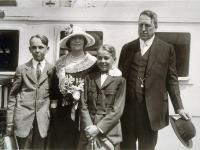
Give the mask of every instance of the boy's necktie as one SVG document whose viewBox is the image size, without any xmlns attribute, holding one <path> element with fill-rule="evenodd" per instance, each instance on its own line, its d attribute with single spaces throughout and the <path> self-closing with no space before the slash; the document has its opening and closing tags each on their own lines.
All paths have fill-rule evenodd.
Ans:
<svg viewBox="0 0 200 150">
<path fill-rule="evenodd" d="M 36 73 L 37 75 L 37 79 L 38 81 L 41 75 L 41 63 L 39 62 L 38 61 Z"/>
</svg>

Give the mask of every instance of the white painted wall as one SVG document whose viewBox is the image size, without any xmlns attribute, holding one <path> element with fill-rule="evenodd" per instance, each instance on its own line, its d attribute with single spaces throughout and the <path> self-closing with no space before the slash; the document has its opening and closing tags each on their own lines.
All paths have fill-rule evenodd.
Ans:
<svg viewBox="0 0 200 150">
<path fill-rule="evenodd" d="M 45 34 L 50 40 L 49 47 L 50 45 L 50 50 L 47 56 L 48 61 L 54 63 L 58 57 L 59 41 L 59 31 L 67 24 L 71 23 L 79 25 L 88 30 L 96 30 L 103 31 L 104 36 L 103 42 L 115 46 L 117 50 L 118 58 L 122 47 L 125 43 L 137 38 L 137 20 L 140 12 L 145 9 L 151 9 L 158 13 L 159 23 L 158 31 L 163 32 L 189 32 L 191 35 L 190 56 L 189 69 L 189 80 L 184 81 L 180 81 L 181 95 L 185 109 L 194 116 L 198 116 L 193 120 L 199 134 L 200 128 L 199 129 L 200 120 L 200 112 L 199 108 L 200 104 L 200 61 L 199 57 L 200 55 L 200 44 L 199 40 L 200 30 L 200 2 L 195 0 L 171 1 L 173 0 L 167 1 L 162 0 L 158 1 L 134 1 L 134 3 L 129 3 L 121 5 L 115 4 L 117 3 L 112 4 L 116 7 L 96 8 L 87 9 L 83 8 L 45 8 L 33 7 L 27 7 L 27 4 L 20 3 L 20 6 L 16 8 L 12 8 L 0 7 L 5 11 L 6 17 L 0 20 L 0 29 L 20 29 L 19 58 L 19 65 L 29 60 L 31 56 L 28 49 L 30 36 L 39 33 Z M 157 149 L 166 150 L 171 149 L 180 150 L 184 149 L 182 145 L 177 145 L 177 139 L 169 126 L 161 131 L 157 147 Z M 200 149 L 199 136 L 198 134 L 194 144 L 194 150 Z M 170 113 L 174 114 L 173 108 L 170 103 Z M 173 140 L 169 140 L 169 136 L 173 138 Z M 30 4 L 31 0 L 29 0 Z"/>
<path fill-rule="evenodd" d="M 91 8 L 61 8 L 57 9 L 53 8 L 31 8 L 24 7 L 10 8 L 2 8 L 5 12 L 5 18 L 0 21 L 0 29 L 20 29 L 19 60 L 19 65 L 29 60 L 31 56 L 28 49 L 30 36 L 39 33 L 45 34 L 50 40 L 49 46 L 51 47 L 46 59 L 53 63 L 58 58 L 59 40 L 59 31 L 62 30 L 65 25 L 71 23 L 79 25 L 88 30 L 96 30 L 103 31 L 103 42 L 115 46 L 117 50 L 117 55 L 118 59 L 122 47 L 125 43 L 137 38 L 138 37 L 137 30 L 137 22 L 139 14 L 143 9 L 151 9 L 158 13 L 159 23 L 158 31 L 165 32 L 187 32 L 191 33 L 191 37 L 189 74 L 190 80 L 180 82 L 181 92 L 185 108 L 194 115 L 200 116 L 200 112 L 198 106 L 200 106 L 200 79 L 199 81 L 200 71 L 199 67 L 200 61 L 199 57 L 200 51 L 199 39 L 200 31 L 200 12 L 198 11 L 200 7 L 200 2 L 194 1 L 193 2 L 181 3 L 177 1 L 173 2 L 160 1 L 156 2 L 152 1 L 148 3 L 144 2 L 136 2 L 132 5 L 124 7 Z M 171 109 L 170 113 L 173 113 L 173 109 Z"/>
</svg>

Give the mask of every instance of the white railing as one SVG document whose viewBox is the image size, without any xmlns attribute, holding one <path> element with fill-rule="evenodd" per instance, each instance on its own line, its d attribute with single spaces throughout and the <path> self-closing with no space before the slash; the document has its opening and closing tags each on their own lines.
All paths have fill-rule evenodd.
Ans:
<svg viewBox="0 0 200 150">
<path fill-rule="evenodd" d="M 0 85 L 0 108 L 6 108 L 7 106 L 8 92 L 8 87 Z"/>
<path fill-rule="evenodd" d="M 7 108 L 7 104 L 9 92 L 11 80 L 7 80 L 7 81 L 2 84 L 1 82 L 0 87 L 0 108 Z"/>
</svg>

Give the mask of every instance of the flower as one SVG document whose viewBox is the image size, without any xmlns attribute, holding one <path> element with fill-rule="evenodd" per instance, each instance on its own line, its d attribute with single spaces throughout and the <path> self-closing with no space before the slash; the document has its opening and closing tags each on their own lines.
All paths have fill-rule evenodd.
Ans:
<svg viewBox="0 0 200 150">
<path fill-rule="evenodd" d="M 65 100 L 66 98 L 67 100 L 67 95 L 70 94 L 72 95 L 73 99 L 72 104 L 73 102 L 74 106 L 77 104 L 80 99 L 81 91 L 83 91 L 84 87 L 84 80 L 80 78 L 73 77 L 69 74 L 64 77 L 60 79 L 59 87 L 60 91 L 62 94 Z M 70 104 L 70 102 L 65 103 L 68 104 Z"/>
<path fill-rule="evenodd" d="M 66 26 L 65 29 L 65 36 L 67 36 L 71 34 L 72 34 L 73 30 L 73 24 L 70 24 Z"/>
<path fill-rule="evenodd" d="M 64 69 L 62 68 L 60 73 L 59 74 L 59 87 L 60 91 L 63 96 L 62 106 L 68 105 L 72 104 L 71 114 L 71 118 L 74 122 L 75 120 L 75 113 L 78 107 L 79 101 L 80 101 L 81 93 L 84 89 L 84 81 L 83 79 L 74 77 L 69 74 L 65 75 L 66 74 L 62 72 L 66 69 Z M 69 98 L 71 94 L 72 98 Z"/>
</svg>

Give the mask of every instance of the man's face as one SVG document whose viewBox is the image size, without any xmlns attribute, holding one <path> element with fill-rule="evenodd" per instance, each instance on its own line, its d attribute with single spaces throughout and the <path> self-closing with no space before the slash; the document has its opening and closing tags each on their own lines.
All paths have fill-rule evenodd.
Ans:
<svg viewBox="0 0 200 150">
<path fill-rule="evenodd" d="M 46 54 L 49 48 L 48 46 L 44 45 L 40 39 L 35 37 L 30 41 L 30 45 L 29 49 L 33 57 L 36 61 L 40 61 L 44 60 Z"/>
<path fill-rule="evenodd" d="M 139 18 L 138 25 L 138 32 L 140 39 L 144 40 L 145 41 L 146 41 L 152 37 L 155 33 L 156 29 L 154 24 L 150 17 L 145 15 L 141 15 Z"/>
</svg>

